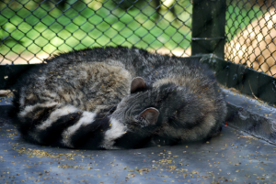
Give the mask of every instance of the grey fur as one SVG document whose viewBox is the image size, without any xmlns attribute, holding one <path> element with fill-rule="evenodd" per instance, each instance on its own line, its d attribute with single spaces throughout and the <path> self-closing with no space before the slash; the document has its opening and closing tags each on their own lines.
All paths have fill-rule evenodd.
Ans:
<svg viewBox="0 0 276 184">
<path fill-rule="evenodd" d="M 169 65 L 161 66 L 149 74 L 145 76 L 146 82 L 153 87 L 150 89 L 133 94 L 126 97 L 119 103 L 117 109 L 111 116 L 124 123 L 129 127 L 129 131 L 136 132 L 145 136 L 152 136 L 152 145 L 160 144 L 159 140 L 166 139 L 170 142 L 169 143 L 165 141 L 165 144 L 204 140 L 219 133 L 227 112 L 226 104 L 223 96 L 216 82 L 214 75 L 207 67 L 196 62 L 194 63 L 175 65 Z M 143 119 L 139 121 L 137 117 L 141 111 L 150 107 L 155 108 L 160 112 L 157 122 L 153 125 L 145 126 Z"/>
<path fill-rule="evenodd" d="M 40 144 L 46 144 L 77 148 L 100 149 L 133 148 L 148 144 L 148 139 L 151 145 L 156 145 L 161 138 L 170 140 L 166 144 L 178 142 L 199 140 L 207 138 L 218 132 L 225 117 L 226 111 L 226 106 L 213 74 L 209 69 L 195 61 L 190 62 L 182 58 L 174 58 L 167 56 L 152 54 L 140 49 L 134 48 L 130 49 L 122 47 L 113 47 L 90 49 L 63 54 L 46 60 L 47 65 L 35 68 L 19 81 L 15 91 L 14 107 L 20 122 L 16 124 L 22 134 L 28 139 Z M 87 139 L 88 145 L 79 145 L 80 140 L 84 139 L 81 132 L 90 129 L 94 132 L 86 133 L 89 135 L 94 133 L 99 144 Z M 110 110 L 117 106 L 114 113 Z M 139 80 L 131 82 L 134 78 Z"/>
</svg>

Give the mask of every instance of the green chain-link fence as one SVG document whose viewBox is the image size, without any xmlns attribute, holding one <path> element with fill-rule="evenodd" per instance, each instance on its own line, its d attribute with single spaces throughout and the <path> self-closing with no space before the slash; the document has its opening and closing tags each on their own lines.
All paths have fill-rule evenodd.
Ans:
<svg viewBox="0 0 276 184">
<path fill-rule="evenodd" d="M 192 5 L 190 1 L 184 0 L 177 1 L 171 0 L 164 1 L 156 0 L 87 0 L 19 0 L 1 0 L 0 5 L 0 64 L 16 64 L 39 63 L 51 55 L 60 52 L 67 52 L 74 49 L 78 50 L 89 47 L 102 46 L 112 46 L 121 45 L 130 47 L 133 46 L 146 49 L 150 51 L 181 56 L 191 56 L 190 44 L 191 40 L 191 21 Z"/>
<path fill-rule="evenodd" d="M 16 64 L 39 63 L 51 55 L 56 53 L 98 46 L 112 46 L 121 45 L 130 47 L 134 46 L 155 52 L 180 56 L 191 56 L 191 46 L 192 14 L 193 0 L 47 0 L 1 0 L 0 5 L 0 64 Z M 271 0 L 226 0 L 227 5 L 226 14 L 226 22 L 225 29 L 226 39 L 224 59 L 246 66 L 273 76 L 276 74 L 276 67 L 275 63 L 276 55 L 276 43 L 274 38 L 276 34 L 275 26 L 276 18 L 275 2 Z"/>
</svg>

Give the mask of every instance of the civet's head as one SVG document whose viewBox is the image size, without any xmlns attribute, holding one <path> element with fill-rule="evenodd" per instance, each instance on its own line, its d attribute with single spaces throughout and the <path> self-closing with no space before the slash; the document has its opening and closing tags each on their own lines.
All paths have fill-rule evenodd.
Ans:
<svg viewBox="0 0 276 184">
<path fill-rule="evenodd" d="M 156 124 L 158 120 L 159 114 L 159 110 L 152 106 L 151 90 L 150 91 L 145 82 L 141 77 L 136 77 L 138 78 L 134 78 L 131 84 L 131 94 L 122 99 L 122 100 L 118 105 L 116 109 L 111 116 L 113 118 L 127 126 L 128 131 L 133 132 L 142 133 L 146 135 L 148 130 L 149 133 L 154 130 L 157 125 Z"/>
<path fill-rule="evenodd" d="M 200 98 L 186 86 L 179 85 L 175 81 L 171 80 L 157 81 L 160 83 L 156 84 L 154 83 L 152 87 L 147 86 L 145 82 L 142 78 L 138 77 L 133 80 L 131 86 L 131 94 L 123 98 L 112 115 L 111 116 L 128 127 L 129 131 L 133 131 L 138 132 L 144 134 L 150 134 L 156 131 L 156 129 L 161 128 L 161 126 L 182 126 L 183 122 L 198 122 L 203 115 L 204 117 L 204 112 L 209 110 L 205 110 L 201 108 L 206 108 L 205 102 L 203 98 Z"/>
</svg>

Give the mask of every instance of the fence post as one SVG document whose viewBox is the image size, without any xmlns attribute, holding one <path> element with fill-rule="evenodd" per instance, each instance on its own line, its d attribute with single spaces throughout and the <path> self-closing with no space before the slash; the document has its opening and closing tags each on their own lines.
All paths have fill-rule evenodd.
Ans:
<svg viewBox="0 0 276 184">
<path fill-rule="evenodd" d="M 192 55 L 201 54 L 208 54 L 212 53 L 216 55 L 221 58 L 224 58 L 224 54 L 225 32 L 225 22 L 226 0 L 193 0 L 192 28 Z"/>
</svg>

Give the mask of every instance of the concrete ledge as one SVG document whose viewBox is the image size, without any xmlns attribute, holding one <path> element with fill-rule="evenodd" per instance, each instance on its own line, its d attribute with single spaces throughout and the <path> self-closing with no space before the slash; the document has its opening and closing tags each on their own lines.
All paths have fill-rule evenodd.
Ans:
<svg viewBox="0 0 276 184">
<path fill-rule="evenodd" d="M 248 133 L 256 137 L 264 140 L 272 144 L 276 144 L 276 108 L 270 106 L 259 100 L 253 99 L 251 97 L 247 97 L 241 94 L 226 89 L 222 89 L 225 94 L 228 108 L 228 112 L 226 122 L 226 126 L 230 126 Z"/>
</svg>

